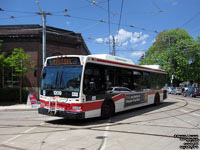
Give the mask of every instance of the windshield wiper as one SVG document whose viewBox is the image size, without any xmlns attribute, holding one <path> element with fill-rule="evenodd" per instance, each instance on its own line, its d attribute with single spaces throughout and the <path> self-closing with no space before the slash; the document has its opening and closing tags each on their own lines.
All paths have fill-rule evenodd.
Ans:
<svg viewBox="0 0 200 150">
<path fill-rule="evenodd" d="M 56 88 L 58 83 L 57 84 L 58 78 L 58 71 L 56 75 L 55 85 L 56 87 L 54 88 Z"/>
<path fill-rule="evenodd" d="M 59 87 L 62 88 L 62 84 L 61 86 L 62 83 L 62 79 L 63 81 L 62 77 L 63 75 L 63 71 L 62 71 L 60 79 Z"/>
</svg>

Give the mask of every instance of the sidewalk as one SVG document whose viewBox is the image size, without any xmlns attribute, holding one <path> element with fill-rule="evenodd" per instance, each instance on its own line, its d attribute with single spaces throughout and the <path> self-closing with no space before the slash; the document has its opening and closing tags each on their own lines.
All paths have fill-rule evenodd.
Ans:
<svg viewBox="0 0 200 150">
<path fill-rule="evenodd" d="M 0 106 L 0 112 L 5 111 L 37 111 L 37 110 L 39 106 L 39 104 L 38 104 L 34 106 L 23 104 L 15 104 L 17 105 L 4 106 Z"/>
</svg>

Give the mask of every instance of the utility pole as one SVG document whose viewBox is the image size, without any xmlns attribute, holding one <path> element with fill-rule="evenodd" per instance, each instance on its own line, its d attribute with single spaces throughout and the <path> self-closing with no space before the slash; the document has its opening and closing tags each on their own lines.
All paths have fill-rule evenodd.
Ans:
<svg viewBox="0 0 200 150">
<path fill-rule="evenodd" d="M 171 44 L 171 37 L 169 35 L 169 46 L 170 60 L 170 71 L 171 83 L 171 87 L 173 87 L 173 77 L 174 79 L 172 72 L 172 57 Z"/>
<path fill-rule="evenodd" d="M 46 12 L 43 12 L 42 15 L 42 57 L 43 65 L 44 65 L 46 57 Z"/>
<path fill-rule="evenodd" d="M 113 38 L 113 44 L 112 55 L 115 56 L 115 40 L 114 36 L 112 36 Z"/>
<path fill-rule="evenodd" d="M 51 15 L 51 13 L 43 11 L 42 13 L 42 11 L 39 4 L 39 0 L 36 0 L 36 2 L 38 5 L 39 13 L 36 14 L 42 15 L 42 59 L 43 65 L 44 65 L 46 57 L 46 15 Z"/>
</svg>

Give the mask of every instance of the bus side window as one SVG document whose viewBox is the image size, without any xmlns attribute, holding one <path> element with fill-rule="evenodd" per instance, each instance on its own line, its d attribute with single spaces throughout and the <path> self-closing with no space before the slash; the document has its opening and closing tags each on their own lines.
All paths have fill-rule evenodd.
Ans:
<svg viewBox="0 0 200 150">
<path fill-rule="evenodd" d="M 143 72 L 143 89 L 150 89 L 150 73 L 148 72 Z"/>
<path fill-rule="evenodd" d="M 93 64 L 86 64 L 89 65 L 85 67 L 88 67 L 85 71 L 83 84 L 84 94 L 93 95 L 98 94 L 96 95 L 103 93 L 101 94 L 105 93 L 106 83 L 105 67 L 104 69 L 101 65 Z M 89 68 L 90 67 L 92 68 Z"/>
<path fill-rule="evenodd" d="M 139 71 L 134 70 L 133 73 L 133 84 L 134 88 L 132 88 L 136 91 L 140 91 L 142 88 L 142 81 L 143 83 L 142 73 Z"/>
</svg>

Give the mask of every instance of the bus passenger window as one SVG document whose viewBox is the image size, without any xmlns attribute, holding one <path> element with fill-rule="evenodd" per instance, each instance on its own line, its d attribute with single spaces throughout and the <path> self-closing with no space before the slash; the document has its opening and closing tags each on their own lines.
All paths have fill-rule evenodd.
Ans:
<svg viewBox="0 0 200 150">
<path fill-rule="evenodd" d="M 142 88 L 142 84 L 143 80 L 142 77 L 142 73 L 138 71 L 133 71 L 133 84 L 134 88 L 133 89 L 137 91 L 140 91 Z"/>
</svg>

